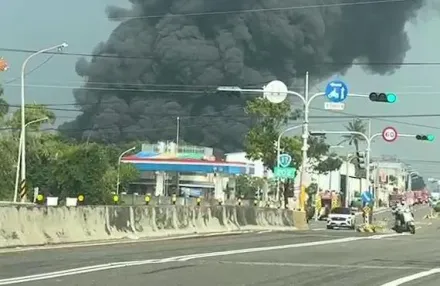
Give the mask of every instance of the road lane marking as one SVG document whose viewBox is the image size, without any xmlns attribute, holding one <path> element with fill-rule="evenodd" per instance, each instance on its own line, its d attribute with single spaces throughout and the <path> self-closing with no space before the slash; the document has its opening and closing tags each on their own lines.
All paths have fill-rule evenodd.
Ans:
<svg viewBox="0 0 440 286">
<path fill-rule="evenodd" d="M 407 236 L 412 234 L 409 233 L 394 233 L 390 234 L 376 235 L 369 237 L 372 239 L 379 239 L 390 238 L 400 236 Z"/>
<path fill-rule="evenodd" d="M 293 267 L 316 268 L 330 268 L 353 269 L 372 269 L 377 270 L 375 269 L 394 270 L 416 270 L 414 269 L 423 270 L 428 270 L 431 268 L 424 267 L 402 266 L 386 266 L 364 265 L 350 265 L 328 264 L 315 264 L 293 263 L 266 262 L 254 262 L 232 261 L 220 261 L 217 263 L 224 264 L 233 264 L 255 266 L 280 266 Z M 205 261 L 205 263 L 209 263 L 209 261 Z"/>
<path fill-rule="evenodd" d="M 407 276 L 397 279 L 382 285 L 380 286 L 398 286 L 412 281 L 426 277 L 431 275 L 438 274 L 440 273 L 440 268 L 435 268 L 433 269 L 421 272 Z"/>
<path fill-rule="evenodd" d="M 255 232 L 255 230 L 243 230 L 241 231 L 222 232 L 216 233 L 203 233 L 165 237 L 153 238 L 155 237 L 147 238 L 135 238 L 137 239 L 127 237 L 117 240 L 97 242 L 90 241 L 90 242 L 67 243 L 63 243 L 54 245 L 30 246 L 17 247 L 13 248 L 0 248 L 0 254 L 6 253 L 10 253 L 32 251 L 60 249 L 79 248 L 102 246 L 118 245 L 129 244 L 142 243 L 157 242 L 178 240 L 191 239 L 193 238 L 230 236 L 237 235 L 250 234 Z M 294 229 L 289 231 L 295 231 Z"/>
<path fill-rule="evenodd" d="M 373 236 L 369 237 L 351 237 L 319 241 L 284 245 L 273 246 L 242 249 L 204 253 L 180 256 L 176 256 L 162 259 L 154 259 L 133 261 L 119 262 L 76 268 L 59 271 L 45 273 L 25 276 L 2 279 L 0 279 L 0 285 L 9 285 L 27 282 L 45 280 L 55 278 L 75 275 L 94 272 L 126 267 L 153 264 L 177 262 L 183 262 L 195 259 L 211 257 L 226 256 L 230 255 L 250 253 L 299 248 L 344 243 L 371 239 Z M 384 237 L 388 237 L 393 235 L 385 235 Z"/>
</svg>

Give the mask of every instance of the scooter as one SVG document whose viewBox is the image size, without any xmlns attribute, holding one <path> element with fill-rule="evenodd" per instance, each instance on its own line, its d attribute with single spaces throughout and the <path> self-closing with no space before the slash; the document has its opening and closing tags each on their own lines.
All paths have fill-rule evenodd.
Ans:
<svg viewBox="0 0 440 286">
<path fill-rule="evenodd" d="M 404 211 L 396 214 L 396 218 L 395 231 L 399 233 L 406 232 L 410 232 L 411 234 L 415 234 L 415 224 L 414 217 L 413 213 L 409 210 Z"/>
</svg>

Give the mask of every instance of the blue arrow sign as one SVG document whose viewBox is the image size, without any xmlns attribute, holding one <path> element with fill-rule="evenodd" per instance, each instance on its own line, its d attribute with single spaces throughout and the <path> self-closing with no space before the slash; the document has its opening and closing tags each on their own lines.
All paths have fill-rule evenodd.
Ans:
<svg viewBox="0 0 440 286">
<path fill-rule="evenodd" d="M 325 90 L 325 95 L 331 102 L 338 103 L 345 101 L 348 96 L 348 88 L 346 84 L 342 81 L 339 80 L 335 80 L 328 83 Z"/>
<path fill-rule="evenodd" d="M 287 154 L 281 154 L 278 159 L 279 161 L 279 166 L 283 168 L 285 168 L 289 166 L 292 160 L 291 156 Z"/>
<path fill-rule="evenodd" d="M 373 201 L 372 193 L 368 191 L 364 192 L 362 192 L 361 197 L 363 203 L 366 204 L 367 204 Z"/>
</svg>

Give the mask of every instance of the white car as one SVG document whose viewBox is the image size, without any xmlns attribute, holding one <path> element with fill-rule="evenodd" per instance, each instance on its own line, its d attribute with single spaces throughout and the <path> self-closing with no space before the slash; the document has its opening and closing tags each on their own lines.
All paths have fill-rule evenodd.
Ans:
<svg viewBox="0 0 440 286">
<path fill-rule="evenodd" d="M 355 229 L 356 222 L 355 217 L 355 213 L 349 208 L 341 207 L 337 207 L 332 210 L 329 215 L 327 219 L 327 229 L 340 228 L 346 228 Z"/>
</svg>

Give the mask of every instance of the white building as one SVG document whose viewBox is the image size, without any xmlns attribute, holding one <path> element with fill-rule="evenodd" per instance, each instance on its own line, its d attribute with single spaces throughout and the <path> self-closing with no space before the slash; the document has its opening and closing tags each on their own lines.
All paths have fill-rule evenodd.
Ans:
<svg viewBox="0 0 440 286">
<path fill-rule="evenodd" d="M 399 191 L 403 191 L 406 189 L 407 179 L 407 166 L 403 163 L 399 162 L 385 161 L 376 161 L 371 164 L 373 169 L 372 176 L 377 192 L 378 199 L 380 199 L 386 203 L 390 194 L 392 193 L 394 189 L 398 189 Z"/>
</svg>

